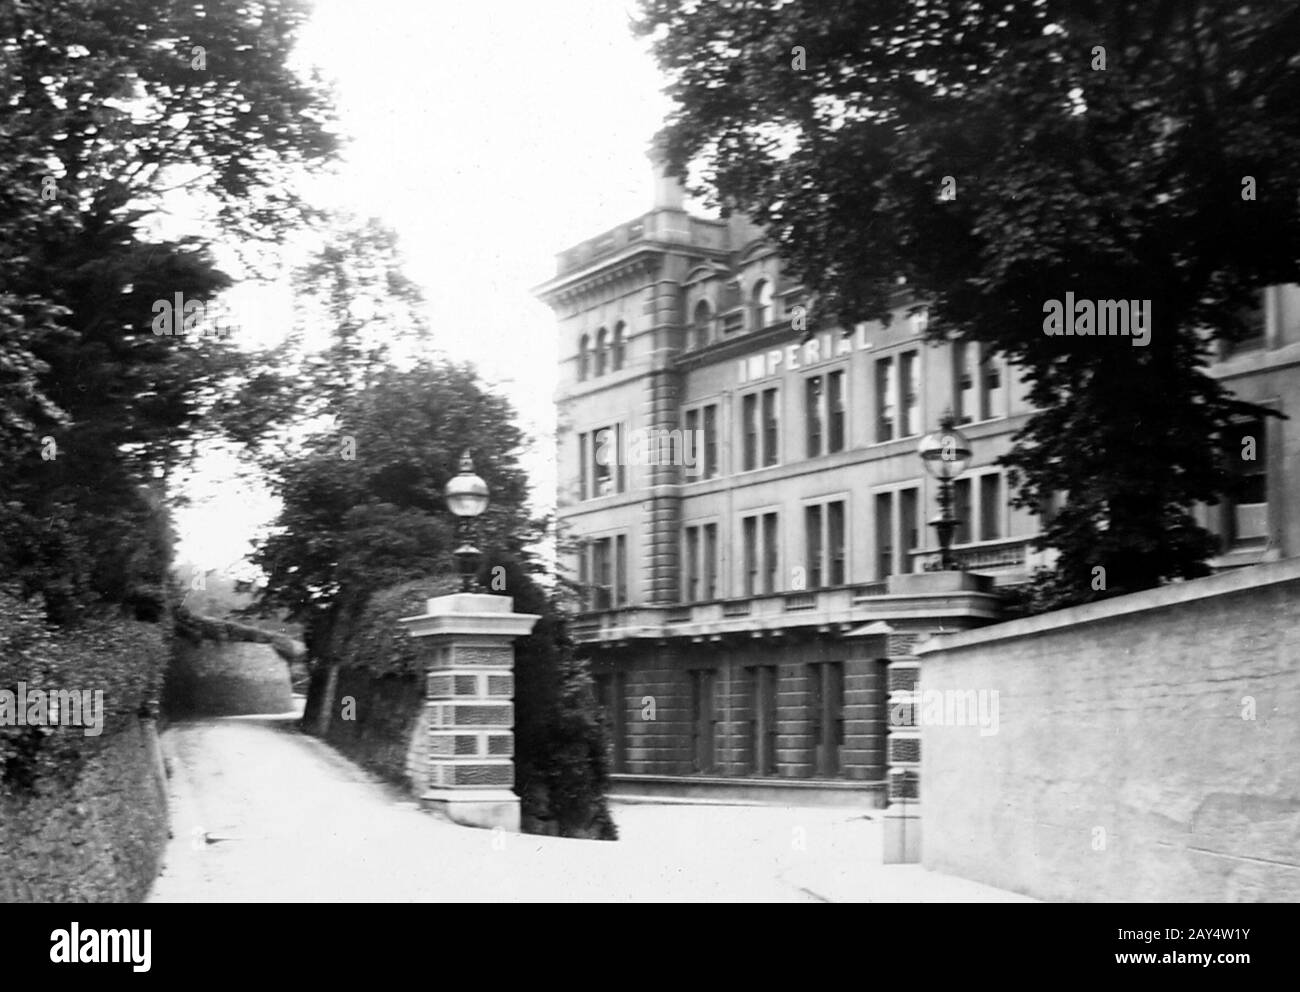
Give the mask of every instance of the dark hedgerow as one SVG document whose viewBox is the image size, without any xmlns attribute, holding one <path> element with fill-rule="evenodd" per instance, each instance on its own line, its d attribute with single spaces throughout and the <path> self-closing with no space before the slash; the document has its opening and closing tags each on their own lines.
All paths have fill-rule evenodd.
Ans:
<svg viewBox="0 0 1300 992">
<path fill-rule="evenodd" d="M 168 652 L 168 641 L 161 625 L 128 620 L 117 614 L 88 616 L 75 626 L 57 627 L 47 623 L 45 605 L 38 597 L 23 599 L 13 587 L 0 590 L 0 689 L 15 690 L 19 681 L 31 688 L 103 692 L 102 733 L 87 737 L 80 726 L 0 726 L 0 797 L 40 794 L 68 786 L 76 777 L 87 755 L 128 726 L 133 726 L 142 706 L 157 695 Z"/>
</svg>

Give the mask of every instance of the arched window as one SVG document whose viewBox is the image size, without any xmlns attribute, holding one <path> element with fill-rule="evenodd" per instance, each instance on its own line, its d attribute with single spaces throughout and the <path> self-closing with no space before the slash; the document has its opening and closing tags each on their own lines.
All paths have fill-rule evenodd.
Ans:
<svg viewBox="0 0 1300 992">
<path fill-rule="evenodd" d="M 700 300 L 695 307 L 692 328 L 692 348 L 704 348 L 710 343 L 712 315 L 708 301 Z"/>
<path fill-rule="evenodd" d="M 752 296 L 753 302 L 754 330 L 760 330 L 768 326 L 774 318 L 773 311 L 773 289 L 770 281 L 765 279 L 759 281 L 754 287 Z"/>
<path fill-rule="evenodd" d="M 605 374 L 605 370 L 609 367 L 609 332 L 602 327 L 596 334 L 596 375 L 601 376 Z"/>
<path fill-rule="evenodd" d="M 622 369 L 624 364 L 625 346 L 624 338 L 626 325 L 620 321 L 615 327 L 613 334 L 612 351 L 612 371 L 618 371 Z"/>
<path fill-rule="evenodd" d="M 585 381 L 589 377 L 590 371 L 590 336 L 584 333 L 580 338 L 579 345 L 579 366 L 578 375 L 579 381 Z"/>
</svg>

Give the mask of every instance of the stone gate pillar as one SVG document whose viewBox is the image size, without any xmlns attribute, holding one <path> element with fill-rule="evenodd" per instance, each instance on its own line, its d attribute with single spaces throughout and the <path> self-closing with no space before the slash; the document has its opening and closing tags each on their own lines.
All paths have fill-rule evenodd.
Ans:
<svg viewBox="0 0 1300 992">
<path fill-rule="evenodd" d="M 921 832 L 919 773 L 920 759 L 919 699 L 915 690 L 919 681 L 919 661 L 911 654 L 918 637 L 917 633 L 891 633 L 888 637 L 886 752 L 887 807 L 882 819 L 884 847 L 883 864 L 920 862 Z"/>
<path fill-rule="evenodd" d="M 921 661 L 913 652 L 918 642 L 934 633 L 967 629 L 998 620 L 1002 608 L 994 591 L 991 577 L 961 571 L 940 571 L 893 575 L 888 580 L 892 614 L 887 653 L 886 749 L 888 804 L 882 817 L 883 863 L 920 863 L 922 842 L 922 808 L 921 753 L 924 741 L 922 700 L 919 691 Z"/>
<path fill-rule="evenodd" d="M 418 739 L 413 742 L 416 760 L 412 784 L 422 805 L 443 812 L 451 820 L 464 825 L 520 831 L 520 803 L 512 788 L 514 784 L 514 639 L 529 634 L 540 616 L 514 613 L 512 598 L 474 593 L 460 593 L 429 599 L 424 614 L 399 619 L 413 637 L 421 639 L 425 673 L 425 711 L 417 726 Z"/>
</svg>

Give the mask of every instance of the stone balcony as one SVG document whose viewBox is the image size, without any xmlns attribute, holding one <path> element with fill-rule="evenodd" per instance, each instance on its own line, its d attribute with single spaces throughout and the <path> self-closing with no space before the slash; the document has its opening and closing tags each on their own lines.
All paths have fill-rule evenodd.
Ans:
<svg viewBox="0 0 1300 992">
<path fill-rule="evenodd" d="M 570 628 L 577 644 L 614 646 L 636 641 L 683 640 L 696 643 L 738 639 L 777 638 L 796 633 L 848 635 L 885 632 L 885 628 L 868 632 L 859 629 L 878 621 L 916 622 L 939 615 L 976 625 L 998 619 L 1001 610 L 991 577 L 953 571 L 951 583 L 936 582 L 933 575 L 894 575 L 882 581 L 802 591 L 791 591 L 675 605 L 643 605 L 580 613 Z"/>
<path fill-rule="evenodd" d="M 1007 579 L 1017 580 L 1024 577 L 1036 567 L 1050 565 L 1051 553 L 1035 551 L 1030 538 L 1016 537 L 987 541 L 965 543 L 954 546 L 952 553 L 961 569 L 995 576 L 1000 581 Z M 936 570 L 939 562 L 939 552 L 933 549 L 910 551 L 914 572 Z"/>
</svg>

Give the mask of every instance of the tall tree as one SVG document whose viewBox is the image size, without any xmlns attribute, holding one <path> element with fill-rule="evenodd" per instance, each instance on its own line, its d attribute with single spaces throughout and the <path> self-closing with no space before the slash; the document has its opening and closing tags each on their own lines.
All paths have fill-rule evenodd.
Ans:
<svg viewBox="0 0 1300 992">
<path fill-rule="evenodd" d="M 269 575 L 261 604 L 287 610 L 290 618 L 305 623 L 305 640 L 317 660 L 332 661 L 332 638 L 378 589 L 447 571 L 455 523 L 445 505 L 443 487 L 458 472 L 461 453 L 471 447 L 476 471 L 490 485 L 490 505 L 479 521 L 481 543 L 519 556 L 535 531 L 526 515 L 527 483 L 517 459 L 523 440 L 508 402 L 486 390 L 472 367 L 425 361 L 406 371 L 389 368 L 376 372 L 371 387 L 350 395 L 337 409 L 335 423 L 306 439 L 298 456 L 281 459 L 273 469 L 272 488 L 284 504 L 274 531 L 252 559 Z"/>
<path fill-rule="evenodd" d="M 250 356 L 209 411 L 222 434 L 240 443 L 273 476 L 298 436 L 334 414 L 343 402 L 370 387 L 385 370 L 411 367 L 430 353 L 431 341 L 421 288 L 405 274 L 395 232 L 373 218 L 363 220 L 343 213 L 323 217 L 322 236 L 304 263 L 292 272 L 293 324 L 281 345 Z"/>
<path fill-rule="evenodd" d="M 1234 419 L 1265 412 L 1234 400 L 1204 369 L 1214 339 L 1233 340 L 1246 333 L 1242 317 L 1262 286 L 1300 281 L 1300 8 L 1258 0 L 1197 0 L 1139 3 L 1128 0 L 878 0 L 859 4 L 801 0 L 644 0 L 636 30 L 650 37 L 676 103 L 666 138 L 679 176 L 694 162 L 703 172 L 702 188 L 765 225 L 826 316 L 844 323 L 888 318 L 900 279 L 929 307 L 931 335 L 982 341 L 1023 369 L 1036 409 L 1007 460 L 1021 484 L 1018 503 L 1035 508 L 1044 496 L 1065 491 L 1067 503 L 1046 529 L 1045 543 L 1059 549 L 1058 576 L 1067 600 L 1094 598 L 1099 573 L 1111 593 L 1204 574 L 1216 541 L 1194 521 L 1193 507 L 1233 491 L 1235 476 L 1218 441 Z M 1044 308 L 1069 292 L 1078 300 L 1150 300 L 1150 343 L 1130 337 L 1048 336 Z"/>
<path fill-rule="evenodd" d="M 303 0 L 215 0 L 201 4 L 169 0 L 16 0 L 0 7 L 0 131 L 6 152 L 0 167 L 0 411 L 0 566 L 29 593 L 43 592 L 52 617 L 69 620 L 95 601 L 157 600 L 168 554 L 165 525 L 152 519 L 164 511 L 153 491 L 203 429 L 201 419 L 222 380 L 241 364 L 231 348 L 155 333 L 157 306 L 177 298 L 203 306 L 230 283 L 214 264 L 205 239 L 157 240 L 143 226 L 177 186 L 214 209 L 220 230 L 243 242 L 276 239 L 309 213 L 288 178 L 293 170 L 326 162 L 336 147 L 327 92 L 289 69 L 288 54 L 309 8 Z M 132 546 L 151 548 L 148 555 L 127 553 Z"/>
</svg>

